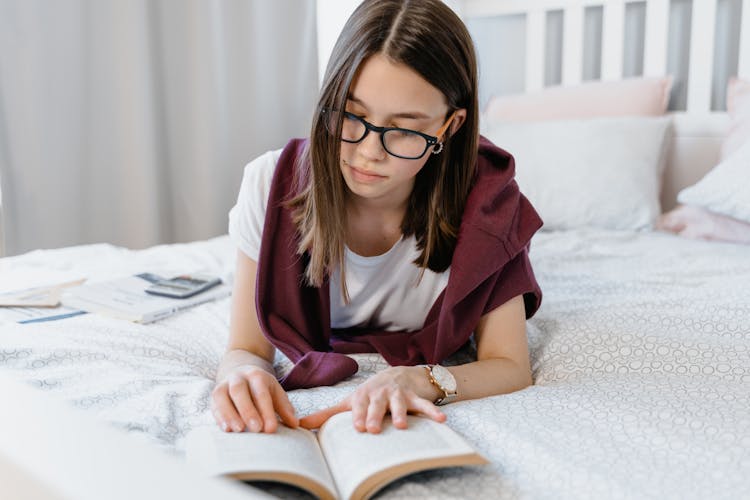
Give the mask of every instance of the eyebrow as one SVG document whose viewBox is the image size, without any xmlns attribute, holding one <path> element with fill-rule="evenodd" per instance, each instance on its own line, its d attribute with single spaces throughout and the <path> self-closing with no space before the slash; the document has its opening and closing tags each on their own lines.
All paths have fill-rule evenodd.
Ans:
<svg viewBox="0 0 750 500">
<path fill-rule="evenodd" d="M 391 115 L 391 117 L 398 118 L 411 119 L 422 120 L 427 119 L 431 119 L 431 117 L 421 112 L 417 111 L 411 111 L 407 112 L 402 112 Z M 364 102 L 351 94 L 347 94 L 347 100 L 349 100 L 360 105 L 366 109 L 368 109 Z"/>
</svg>

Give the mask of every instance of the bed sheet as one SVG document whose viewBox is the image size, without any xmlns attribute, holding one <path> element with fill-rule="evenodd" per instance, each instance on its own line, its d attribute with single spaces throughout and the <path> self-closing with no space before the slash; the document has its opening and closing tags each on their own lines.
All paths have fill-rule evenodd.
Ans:
<svg viewBox="0 0 750 500">
<path fill-rule="evenodd" d="M 512 394 L 446 405 L 447 421 L 492 461 L 488 467 L 425 472 L 396 482 L 383 491 L 382 498 L 741 498 L 750 488 L 750 246 L 690 241 L 662 233 L 585 230 L 536 234 L 530 255 L 544 295 L 543 305 L 527 326 L 535 385 Z M 185 433 L 194 426 L 210 424 L 209 399 L 216 367 L 224 350 L 228 333 L 229 298 L 194 308 L 154 324 L 140 325 L 90 314 L 47 323 L 0 326 L 0 370 L 56 394 L 112 424 L 175 455 L 182 455 Z M 103 244 L 36 252 L 0 260 L 1 270 L 43 269 L 88 275 L 93 280 L 157 269 L 201 269 L 230 277 L 235 252 L 226 236 L 211 240 L 132 251 Z M 387 366 L 378 354 L 355 355 L 360 373 L 336 386 L 294 391 L 289 395 L 300 416 L 336 402 L 368 376 Z M 474 355 L 469 347 L 450 361 L 462 362 Z M 276 367 L 287 370 L 289 362 L 279 355 Z"/>
</svg>

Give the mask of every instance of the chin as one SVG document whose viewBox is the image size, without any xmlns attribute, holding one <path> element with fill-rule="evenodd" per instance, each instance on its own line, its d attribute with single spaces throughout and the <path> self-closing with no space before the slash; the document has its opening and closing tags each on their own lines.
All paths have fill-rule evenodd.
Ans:
<svg viewBox="0 0 750 500">
<path fill-rule="evenodd" d="M 345 178 L 345 182 L 347 186 L 350 193 L 356 196 L 363 198 L 376 198 L 382 195 L 382 188 L 370 185 L 364 185 L 357 183 Z"/>
</svg>

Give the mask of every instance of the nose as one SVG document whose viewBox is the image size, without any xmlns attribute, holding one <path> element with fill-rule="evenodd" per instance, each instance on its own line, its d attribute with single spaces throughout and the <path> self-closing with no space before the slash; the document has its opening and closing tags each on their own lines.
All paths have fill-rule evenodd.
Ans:
<svg viewBox="0 0 750 500">
<path fill-rule="evenodd" d="M 370 129 L 363 140 L 357 144 L 357 152 L 362 156 L 368 160 L 378 161 L 386 158 L 387 154 L 383 147 L 381 140 L 381 134 Z"/>
</svg>

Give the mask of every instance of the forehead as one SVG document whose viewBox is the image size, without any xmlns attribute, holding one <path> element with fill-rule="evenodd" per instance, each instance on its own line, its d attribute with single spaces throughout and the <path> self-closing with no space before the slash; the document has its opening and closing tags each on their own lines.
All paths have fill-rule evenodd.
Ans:
<svg viewBox="0 0 750 500">
<path fill-rule="evenodd" d="M 445 113 L 447 106 L 445 97 L 441 91 L 428 82 L 424 78 L 411 68 L 401 63 L 395 63 L 381 54 L 376 54 L 367 59 L 361 66 L 350 88 L 350 94 L 374 112 L 385 114 L 392 114 L 408 111 L 420 112 L 432 117 Z"/>
</svg>

